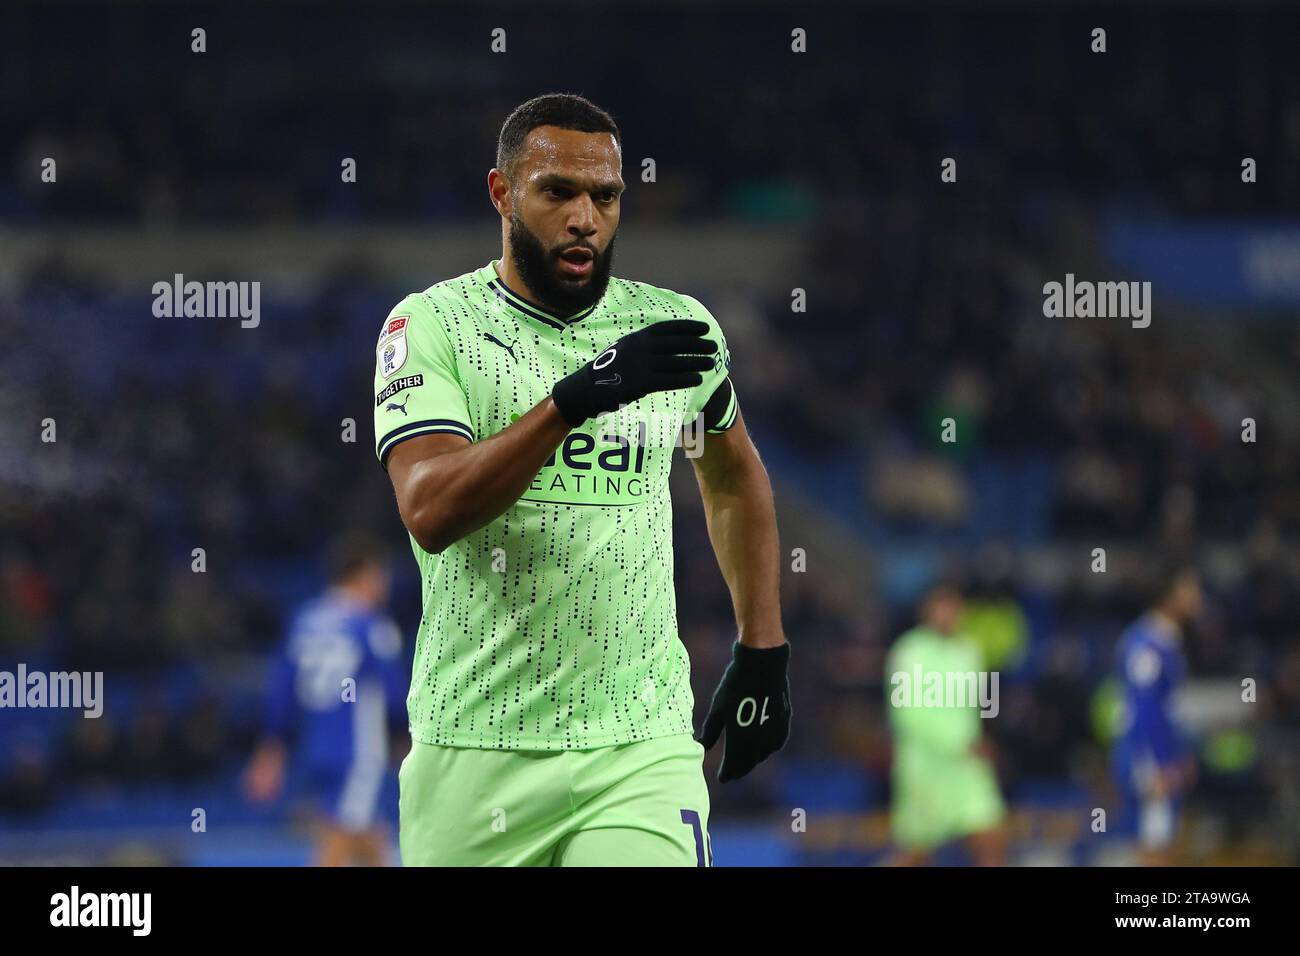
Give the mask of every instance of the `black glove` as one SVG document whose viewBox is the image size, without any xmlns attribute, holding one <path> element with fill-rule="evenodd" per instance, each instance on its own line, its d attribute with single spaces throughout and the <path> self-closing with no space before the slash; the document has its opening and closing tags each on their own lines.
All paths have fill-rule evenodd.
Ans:
<svg viewBox="0 0 1300 956">
<path fill-rule="evenodd" d="M 723 761 L 718 774 L 718 782 L 725 783 L 743 776 L 764 759 L 781 748 L 788 739 L 791 715 L 789 685 L 787 673 L 790 650 L 788 643 L 773 648 L 755 649 L 736 642 L 732 659 L 713 697 L 701 731 L 696 738 L 707 750 L 712 748 L 725 727 L 727 732 Z"/>
<path fill-rule="evenodd" d="M 590 363 L 555 384 L 552 397 L 562 417 L 574 428 L 600 413 L 613 411 L 650 393 L 691 387 L 702 383 L 702 372 L 713 369 L 717 344 L 704 337 L 709 330 L 708 324 L 699 320 L 679 319 L 659 322 L 627 335 L 612 344 Z"/>
</svg>

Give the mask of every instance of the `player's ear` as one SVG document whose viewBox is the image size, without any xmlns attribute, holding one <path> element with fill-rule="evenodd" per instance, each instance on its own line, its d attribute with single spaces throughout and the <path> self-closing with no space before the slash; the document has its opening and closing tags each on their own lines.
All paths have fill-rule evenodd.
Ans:
<svg viewBox="0 0 1300 956">
<path fill-rule="evenodd" d="M 510 182 L 504 173 L 499 169 L 495 167 L 489 171 L 488 178 L 489 193 L 492 203 L 502 217 L 508 219 L 510 215 L 510 205 L 512 193 Z"/>
</svg>

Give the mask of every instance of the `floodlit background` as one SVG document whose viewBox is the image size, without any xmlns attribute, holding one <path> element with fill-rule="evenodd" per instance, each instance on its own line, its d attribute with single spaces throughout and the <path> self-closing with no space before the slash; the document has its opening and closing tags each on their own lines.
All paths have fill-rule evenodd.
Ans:
<svg viewBox="0 0 1300 956">
<path fill-rule="evenodd" d="M 708 763 L 718 864 L 872 864 L 889 853 L 884 652 L 911 622 L 919 590 L 942 573 L 967 576 L 975 631 L 1001 681 L 1001 715 L 983 723 L 997 748 L 1014 863 L 1105 864 L 1113 841 L 1088 829 L 1093 808 L 1113 806 L 1104 747 L 1116 719 L 1111 654 L 1163 554 L 1191 548 L 1205 568 L 1211 609 L 1188 643 L 1190 681 L 1182 703 L 1201 769 L 1178 853 L 1185 862 L 1295 864 L 1300 857 L 1300 379 L 1300 77 L 1294 68 L 1298 13 L 1260 4 L 1043 9 L 1040 4 L 803 7 L 758 4 L 422 5 L 59 3 L 0 8 L 0 669 L 103 670 L 107 707 L 97 721 L 59 710 L 0 710 L 0 862 L 303 863 L 309 858 L 305 816 L 294 791 L 269 809 L 247 805 L 237 783 L 260 728 L 260 690 L 271 649 L 295 605 L 321 588 L 324 545 L 345 528 L 368 528 L 392 542 L 399 576 L 391 608 L 412 651 L 420 583 L 370 433 L 373 344 L 378 324 L 403 294 L 482 265 L 500 253 L 498 219 L 485 194 L 499 126 L 514 105 L 543 91 L 581 92 L 612 112 L 623 129 L 628 184 L 615 273 L 696 295 L 727 331 L 739 397 L 776 489 L 784 550 L 806 552 L 806 571 L 784 573 L 785 626 L 793 645 L 794 729 L 788 748 L 742 782 L 720 788 Z M 708 542 L 689 463 L 674 473 L 680 632 L 692 655 L 698 721 L 730 652 L 732 611 Z M 1042 285 L 1065 277 L 1153 283 L 1153 321 L 1044 317 Z M 261 321 L 154 318 L 152 284 L 185 278 L 262 282 Z M 1092 28 L 1107 29 L 1107 53 L 1090 52 Z M 192 28 L 207 30 L 207 53 L 190 52 Z M 957 183 L 939 181 L 944 157 L 957 159 Z M 807 53 L 790 52 L 793 28 L 807 29 Z M 343 159 L 356 159 L 358 182 L 340 182 Z M 1091 572 L 1093 548 L 1106 548 L 1107 573 Z M 956 420 L 958 441 L 940 442 L 943 418 Z M 207 572 L 191 572 L 191 549 L 205 549 Z M 41 182 L 44 158 L 57 160 L 57 183 Z M 507 52 L 490 52 L 495 27 L 506 29 Z M 1245 157 L 1256 160 L 1257 182 L 1242 183 Z M 43 420 L 56 421 L 57 442 L 41 442 Z"/>
</svg>

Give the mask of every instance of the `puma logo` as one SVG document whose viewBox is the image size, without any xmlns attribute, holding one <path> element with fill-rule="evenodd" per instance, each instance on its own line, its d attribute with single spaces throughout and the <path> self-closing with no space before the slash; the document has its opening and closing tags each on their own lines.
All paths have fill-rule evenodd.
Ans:
<svg viewBox="0 0 1300 956">
<path fill-rule="evenodd" d="M 508 345 L 503 342 L 490 333 L 484 332 L 485 339 L 501 347 L 510 354 L 513 359 L 518 362 L 517 356 L 515 354 L 513 349 L 515 343 Z"/>
<path fill-rule="evenodd" d="M 390 402 L 385 406 L 385 411 L 396 410 L 401 411 L 404 415 L 408 415 L 405 405 L 409 402 L 410 394 L 408 394 L 402 403 Z"/>
</svg>

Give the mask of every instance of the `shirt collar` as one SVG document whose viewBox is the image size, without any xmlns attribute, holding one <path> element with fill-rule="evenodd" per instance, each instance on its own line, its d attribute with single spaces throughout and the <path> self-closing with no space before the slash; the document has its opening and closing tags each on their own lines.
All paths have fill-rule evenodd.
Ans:
<svg viewBox="0 0 1300 956">
<path fill-rule="evenodd" d="M 480 276 L 491 292 L 513 312 L 518 315 L 560 330 L 580 321 L 595 311 L 600 302 L 567 316 L 560 316 L 541 306 L 531 302 L 509 289 L 499 275 L 496 268 L 498 260 L 493 260 L 480 271 Z"/>
</svg>

